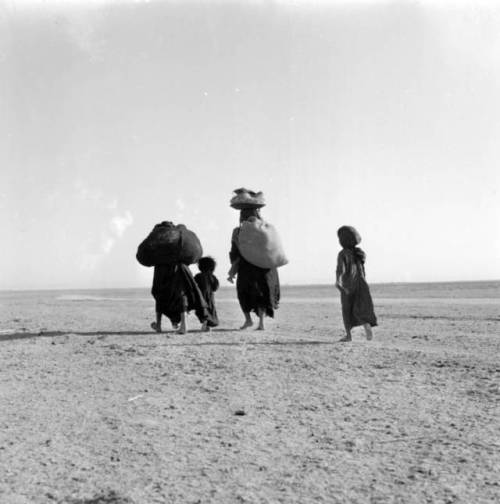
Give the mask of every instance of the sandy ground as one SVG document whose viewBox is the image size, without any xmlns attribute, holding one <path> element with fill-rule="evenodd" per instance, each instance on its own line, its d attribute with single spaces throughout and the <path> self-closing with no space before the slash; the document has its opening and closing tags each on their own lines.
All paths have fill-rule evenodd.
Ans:
<svg viewBox="0 0 500 504">
<path fill-rule="evenodd" d="M 352 345 L 335 342 L 342 334 L 339 305 L 332 287 L 330 297 L 285 297 L 275 320 L 267 320 L 267 332 L 236 331 L 242 319 L 237 305 L 226 292 L 217 303 L 222 327 L 209 334 L 201 333 L 194 317 L 190 317 L 192 333 L 182 336 L 170 333 L 159 335 L 149 332 L 153 303 L 149 299 L 103 301 L 51 294 L 0 296 L 0 503 L 5 504 L 48 503 L 90 504 L 195 503 L 500 503 L 500 307 L 498 299 L 455 298 L 375 299 L 380 324 L 374 341 L 366 342 L 358 331 Z"/>
</svg>

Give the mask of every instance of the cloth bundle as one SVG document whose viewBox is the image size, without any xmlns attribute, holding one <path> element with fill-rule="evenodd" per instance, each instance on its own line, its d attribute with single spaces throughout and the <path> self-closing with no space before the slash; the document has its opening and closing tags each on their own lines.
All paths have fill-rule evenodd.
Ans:
<svg viewBox="0 0 500 504">
<path fill-rule="evenodd" d="M 276 229 L 273 225 L 262 220 L 253 217 L 248 220 L 241 223 L 238 239 L 238 248 L 242 256 L 250 263 L 261 268 L 275 268 L 286 265 L 288 262 L 280 239 Z"/>
<path fill-rule="evenodd" d="M 260 208 L 265 206 L 265 202 L 264 197 L 262 192 L 256 192 L 243 188 L 232 191 L 236 194 L 230 199 L 230 206 L 235 209 L 239 210 L 251 208 Z"/>
<path fill-rule="evenodd" d="M 175 225 L 169 221 L 164 221 L 154 226 L 151 232 L 139 246 L 137 252 L 136 257 L 139 263 L 145 266 L 154 266 L 168 264 L 182 263 L 188 265 L 195 263 L 202 257 L 203 253 L 202 246 L 196 234 L 188 229 L 182 224 Z"/>
</svg>

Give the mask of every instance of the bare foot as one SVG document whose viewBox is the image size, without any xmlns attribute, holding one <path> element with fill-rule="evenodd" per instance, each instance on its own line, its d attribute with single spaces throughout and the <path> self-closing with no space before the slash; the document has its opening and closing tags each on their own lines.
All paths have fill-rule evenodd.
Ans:
<svg viewBox="0 0 500 504">
<path fill-rule="evenodd" d="M 177 334 L 185 334 L 187 333 L 187 329 L 186 327 L 181 325 L 179 329 L 177 330 Z"/>
<path fill-rule="evenodd" d="M 162 332 L 161 327 L 156 322 L 152 322 L 151 325 L 151 327 L 155 332 L 160 333 Z"/>
<path fill-rule="evenodd" d="M 373 339 L 373 334 L 371 333 L 367 333 L 366 338 L 369 342 L 370 341 Z"/>
<path fill-rule="evenodd" d="M 178 330 L 179 328 L 179 324 L 172 323 L 172 329 L 174 330 Z"/>
<path fill-rule="evenodd" d="M 208 332 L 210 331 L 210 327 L 209 329 L 207 322 L 205 322 L 202 324 L 201 331 L 204 332 Z"/>
<path fill-rule="evenodd" d="M 245 321 L 245 322 L 240 328 L 240 330 L 243 330 L 248 328 L 252 326 L 253 324 L 253 322 L 251 321 Z"/>
<path fill-rule="evenodd" d="M 264 330 L 264 326 L 259 324 L 257 328 L 255 329 L 258 330 L 262 331 Z"/>
<path fill-rule="evenodd" d="M 351 342 L 353 338 L 346 336 L 342 338 L 338 341 L 341 342 Z"/>
</svg>

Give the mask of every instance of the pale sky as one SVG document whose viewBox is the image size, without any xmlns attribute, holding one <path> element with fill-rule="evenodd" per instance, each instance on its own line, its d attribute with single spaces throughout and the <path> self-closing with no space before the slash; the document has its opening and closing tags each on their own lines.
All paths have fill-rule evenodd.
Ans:
<svg viewBox="0 0 500 504">
<path fill-rule="evenodd" d="M 278 228 L 291 263 L 279 270 L 283 284 L 333 283 L 338 243 L 335 230 L 343 224 L 354 225 L 362 236 L 369 282 L 477 280 L 500 278 L 500 4 L 493 2 L 335 2 L 275 1 L 192 2 L 20 1 L 6 0 L 0 6 L 0 227 L 4 241 L 0 249 L 0 288 L 48 288 L 149 287 L 153 272 L 135 261 L 136 248 L 155 223 L 165 219 L 185 224 L 199 235 L 205 251 L 219 262 L 216 273 L 225 285 L 231 233 L 239 214 L 228 206 L 232 190 L 241 186 L 264 191 L 268 203 L 262 215 Z"/>
</svg>

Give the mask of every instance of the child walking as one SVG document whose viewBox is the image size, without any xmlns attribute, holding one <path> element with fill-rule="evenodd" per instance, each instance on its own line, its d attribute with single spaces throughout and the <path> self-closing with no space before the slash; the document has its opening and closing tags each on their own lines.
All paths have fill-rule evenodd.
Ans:
<svg viewBox="0 0 500 504">
<path fill-rule="evenodd" d="M 357 247 L 361 240 L 359 233 L 352 226 L 341 226 L 337 232 L 338 237 L 342 250 L 338 253 L 336 273 L 336 287 L 340 290 L 341 298 L 342 314 L 346 335 L 339 341 L 346 342 L 352 341 L 351 328 L 363 325 L 367 340 L 373 339 L 372 327 L 377 326 L 377 321 L 369 288 L 365 278 L 365 270 L 364 265 L 366 257 L 364 251 Z"/>
<path fill-rule="evenodd" d="M 208 318 L 202 323 L 202 331 L 209 331 L 212 327 L 216 327 L 219 323 L 215 303 L 214 293 L 219 287 L 219 282 L 217 278 L 214 274 L 216 263 L 212 257 L 207 256 L 200 259 L 198 263 L 200 273 L 196 274 L 194 278 L 207 305 Z"/>
</svg>

